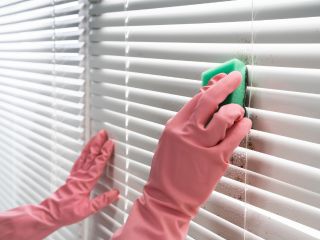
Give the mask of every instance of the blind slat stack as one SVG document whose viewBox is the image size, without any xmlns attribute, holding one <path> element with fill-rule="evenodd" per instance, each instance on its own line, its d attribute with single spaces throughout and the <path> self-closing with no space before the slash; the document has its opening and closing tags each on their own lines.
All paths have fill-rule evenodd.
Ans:
<svg viewBox="0 0 320 240">
<path fill-rule="evenodd" d="M 40 202 L 64 182 L 74 161 L 82 148 L 84 137 L 83 114 L 84 78 L 83 31 L 81 23 L 84 17 L 79 13 L 83 7 L 82 1 L 74 0 L 45 0 L 41 1 L 33 0 L 24 1 L 14 0 L 5 0 L 0 3 L 1 10 L 0 15 L 0 161 L 2 166 L 0 170 L 0 184 L 1 194 L 0 207 L 1 211 L 24 204 L 35 204 Z M 47 239 L 80 239 L 80 224 L 61 229 Z"/>
<path fill-rule="evenodd" d="M 246 143 L 236 149 L 229 168 L 210 197 L 191 224 L 187 239 L 273 239 L 319 239 L 320 204 L 320 166 L 318 161 L 320 154 L 320 94 L 320 71 L 318 63 L 320 59 L 319 22 L 320 2 L 316 0 L 292 1 L 285 0 L 275 1 L 241 0 L 227 1 L 199 0 L 161 0 L 157 1 L 139 0 L 119 1 L 105 0 L 90 6 L 90 63 L 92 132 L 105 127 L 116 142 L 115 158 L 106 175 L 107 180 L 100 182 L 96 193 L 118 186 L 122 193 L 121 199 L 93 218 L 90 239 L 108 239 L 125 221 L 134 200 L 140 195 L 148 177 L 152 157 L 165 123 L 200 89 L 200 73 L 236 56 L 247 63 L 249 78 L 247 110 L 253 122 L 253 128 Z"/>
</svg>

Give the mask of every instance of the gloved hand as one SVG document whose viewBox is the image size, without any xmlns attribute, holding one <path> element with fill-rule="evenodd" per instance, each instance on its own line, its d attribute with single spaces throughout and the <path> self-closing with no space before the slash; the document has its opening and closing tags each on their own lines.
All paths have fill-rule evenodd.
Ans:
<svg viewBox="0 0 320 240">
<path fill-rule="evenodd" d="M 218 106 L 240 83 L 242 75 L 238 72 L 233 72 L 228 75 L 218 75 L 210 82 L 211 86 L 205 87 L 172 118 L 167 123 L 153 158 L 150 175 L 141 197 L 135 201 L 125 225 L 113 235 L 113 240 L 184 240 L 188 230 L 190 220 L 195 216 L 201 204 L 203 204 L 210 195 L 216 184 L 223 175 L 227 168 L 229 159 L 233 151 L 250 130 L 252 122 L 247 118 L 243 118 L 244 110 L 241 106 L 234 104 L 223 105 L 218 111 Z"/>
<path fill-rule="evenodd" d="M 108 161 L 112 154 L 114 146 L 112 141 L 108 139 L 106 132 L 102 129 L 97 135 L 90 140 L 75 163 L 64 185 L 59 188 L 55 193 L 38 205 L 28 205 L 16 208 L 0 214 L 0 240 L 38 240 L 42 239 L 60 227 L 75 223 L 98 211 L 119 198 L 119 191 L 114 189 L 90 200 L 90 193 L 102 174 Z"/>
</svg>

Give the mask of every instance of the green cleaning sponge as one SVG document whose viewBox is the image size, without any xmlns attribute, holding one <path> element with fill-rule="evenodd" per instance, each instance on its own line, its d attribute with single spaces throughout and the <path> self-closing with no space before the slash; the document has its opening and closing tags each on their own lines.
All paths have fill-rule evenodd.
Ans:
<svg viewBox="0 0 320 240">
<path fill-rule="evenodd" d="M 237 59 L 232 59 L 213 69 L 210 69 L 202 73 L 202 86 L 203 86 L 207 85 L 211 78 L 220 73 L 224 73 L 228 74 L 233 71 L 238 71 L 240 72 L 242 76 L 242 80 L 240 84 L 237 89 L 228 96 L 220 105 L 220 107 L 223 105 L 233 103 L 240 104 L 243 108 L 245 103 L 246 88 L 247 82 L 246 80 L 247 76 L 246 65 L 241 61 Z"/>
</svg>

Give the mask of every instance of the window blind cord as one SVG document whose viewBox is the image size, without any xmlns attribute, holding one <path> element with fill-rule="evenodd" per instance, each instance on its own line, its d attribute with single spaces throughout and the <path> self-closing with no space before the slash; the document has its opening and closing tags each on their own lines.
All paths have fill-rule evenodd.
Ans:
<svg viewBox="0 0 320 240">
<path fill-rule="evenodd" d="M 129 82 L 129 71 L 130 67 L 129 54 L 130 49 L 129 48 L 129 42 L 128 44 L 129 39 L 128 20 L 129 22 L 128 14 L 125 19 L 124 25 L 125 31 L 125 157 L 126 165 L 125 180 L 126 184 L 125 189 L 125 210 L 127 210 L 129 206 L 128 194 L 129 190 L 128 184 L 130 162 L 128 158 L 129 152 L 128 142 L 129 138 L 128 126 L 129 122 L 128 113 L 129 104 L 128 100 L 129 96 L 129 90 L 128 86 Z M 127 15 L 127 12 L 129 4 L 129 0 L 125 0 L 124 5 L 124 11 Z M 128 217 L 128 216 L 127 212 L 124 216 L 123 223 L 125 223 Z"/>
<path fill-rule="evenodd" d="M 55 0 L 52 0 L 52 20 L 53 18 L 52 25 L 53 34 L 52 37 L 53 44 L 52 51 L 53 55 L 52 60 L 52 83 L 51 81 L 52 89 L 52 102 L 53 100 L 52 107 L 52 118 L 53 120 L 52 127 L 51 142 L 52 140 L 51 151 L 51 162 L 52 166 L 51 179 L 50 186 L 52 191 L 56 190 L 56 186 L 58 181 L 57 176 L 57 160 L 56 156 L 57 150 L 57 111 L 56 107 L 57 101 L 56 103 L 57 98 L 56 85 L 56 21 L 55 4 Z"/>
<path fill-rule="evenodd" d="M 12 199 L 19 199 L 18 194 L 19 189 L 18 191 L 19 186 L 21 186 L 21 183 L 22 179 L 18 176 L 21 176 L 19 171 L 21 171 L 21 165 L 23 164 L 18 161 L 17 162 L 17 158 L 14 152 L 14 145 L 12 145 L 10 149 L 11 154 L 13 162 L 12 167 L 13 167 L 11 171 L 11 172 L 15 173 L 13 175 L 14 177 L 10 179 L 14 182 L 14 183 Z M 15 136 L 13 139 L 15 145 L 17 141 Z M 15 200 L 13 205 L 14 207 L 17 203 L 17 200 L 16 202 Z"/>
<path fill-rule="evenodd" d="M 90 75 L 90 66 L 89 55 L 90 57 L 89 38 L 90 33 L 89 24 L 89 10 L 92 6 L 90 2 L 85 0 L 79 0 L 83 7 L 82 7 L 79 13 L 82 19 L 79 25 L 83 31 L 79 38 L 84 42 L 83 46 L 80 50 L 84 56 L 82 63 L 83 68 L 84 66 L 84 72 L 81 78 L 85 79 L 84 86 L 84 134 L 83 138 L 85 143 L 89 142 L 91 135 L 90 107 L 90 99 L 91 91 L 90 86 L 91 82 Z M 86 219 L 79 223 L 79 231 L 80 239 L 87 240 L 91 239 L 90 232 L 91 227 L 89 219 Z M 91 197 L 94 197 L 94 191 L 91 192 Z"/>
<path fill-rule="evenodd" d="M 21 166 L 22 164 L 18 161 L 14 150 L 17 143 L 17 141 L 16 136 L 13 136 L 13 140 L 12 138 L 14 144 L 11 144 L 10 149 L 10 154 L 12 157 L 12 163 L 13 161 L 12 168 L 11 172 L 15 173 L 13 175 L 14 177 L 9 180 L 15 181 L 14 182 L 14 183 L 12 199 L 19 199 L 18 194 L 19 190 L 18 188 L 22 186 L 21 181 L 22 179 L 18 176 L 20 176 Z M 14 206 L 19 203 L 15 200 L 12 206 Z M 12 126 L 10 126 L 13 130 L 14 126 L 11 122 Z"/>
<path fill-rule="evenodd" d="M 84 30 L 80 37 L 84 42 L 82 49 L 84 56 L 83 64 L 84 68 L 84 72 L 83 76 L 85 80 L 84 85 L 84 103 L 85 101 L 84 108 L 84 141 L 85 143 L 89 141 L 91 136 L 91 123 L 90 118 L 91 120 L 90 113 L 91 109 L 90 108 L 91 85 L 90 72 L 90 63 L 89 59 L 90 53 L 90 49 L 88 44 L 89 42 L 89 31 L 90 33 L 89 24 L 89 10 L 92 5 L 89 1 L 84 0 L 80 0 L 84 7 L 80 10 L 80 14 L 83 18 L 80 23 L 80 27 Z M 87 240 L 91 240 L 90 231 L 91 228 L 89 219 L 85 219 L 80 225 L 79 234 L 82 235 L 82 239 Z M 90 194 L 93 195 L 94 191 Z"/>
<path fill-rule="evenodd" d="M 245 156 L 245 162 L 244 167 L 245 171 L 244 176 L 244 203 L 244 232 L 243 236 L 244 240 L 246 240 L 247 226 L 247 195 L 248 183 L 247 185 L 248 179 L 247 173 L 248 169 L 248 151 L 246 151 Z M 254 19 L 254 0 L 252 0 L 251 3 L 251 38 L 250 43 L 251 41 L 251 46 L 250 51 L 251 51 L 250 56 L 250 60 L 252 67 L 254 64 L 254 57 L 253 53 L 254 45 L 254 25 L 253 27 Z M 248 149 L 250 144 L 250 138 L 249 133 L 246 137 L 245 142 L 245 148 Z M 247 107 L 249 107 L 250 109 L 251 103 L 251 90 L 249 93 Z M 252 76 L 248 82 L 248 86 L 252 87 L 252 83 L 254 78 L 253 75 L 253 69 L 252 72 Z M 248 113 L 248 117 L 250 118 L 250 113 Z"/>
<path fill-rule="evenodd" d="M 88 2 L 87 4 L 85 0 L 81 0 L 84 5 L 82 6 L 84 6 L 80 12 L 83 19 L 80 24 L 81 28 L 85 29 L 84 30 L 82 35 L 81 33 L 81 38 L 83 39 L 84 43 L 83 49 L 84 59 L 83 63 L 84 67 L 84 77 L 85 81 L 84 85 L 85 99 L 85 133 L 84 137 L 85 143 L 89 141 L 91 136 L 90 107 L 90 97 L 91 91 L 90 86 L 91 80 L 89 76 L 90 76 L 90 63 L 89 58 L 90 54 L 89 41 L 89 30 L 90 32 L 89 25 L 89 9 L 91 8 L 92 4 Z"/>
</svg>

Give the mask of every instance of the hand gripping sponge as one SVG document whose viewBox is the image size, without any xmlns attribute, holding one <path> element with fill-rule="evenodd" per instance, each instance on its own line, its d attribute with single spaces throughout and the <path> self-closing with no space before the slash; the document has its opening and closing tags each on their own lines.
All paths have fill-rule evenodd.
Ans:
<svg viewBox="0 0 320 240">
<path fill-rule="evenodd" d="M 242 80 L 240 84 L 236 90 L 229 95 L 228 96 L 219 106 L 220 107 L 223 105 L 233 103 L 238 104 L 243 107 L 244 107 L 245 103 L 246 89 L 247 83 L 247 74 L 246 65 L 241 61 L 235 58 L 228 61 L 217 67 L 213 69 L 210 69 L 202 73 L 202 86 L 203 86 L 207 85 L 211 78 L 220 73 L 230 74 L 233 71 L 238 71 L 240 72 L 242 76 Z"/>
</svg>

